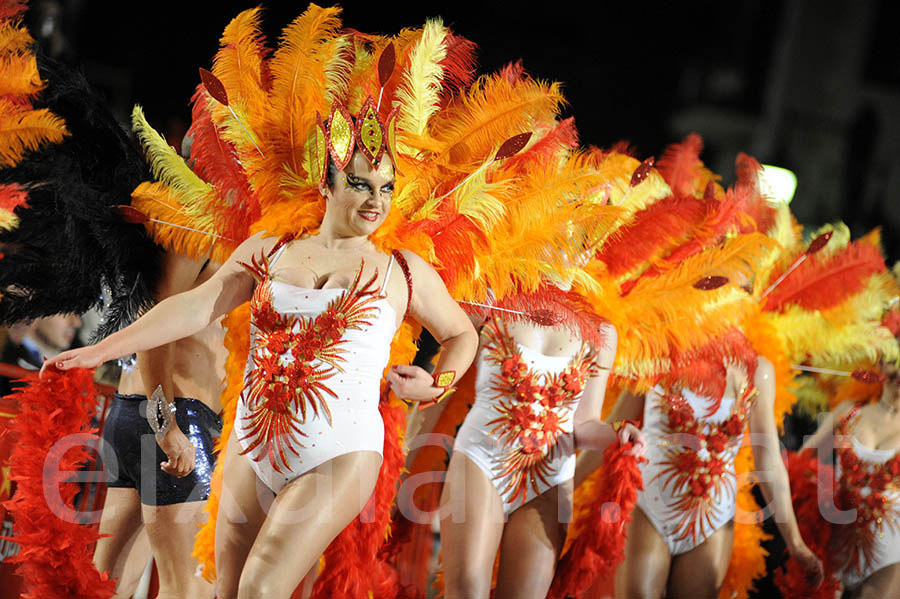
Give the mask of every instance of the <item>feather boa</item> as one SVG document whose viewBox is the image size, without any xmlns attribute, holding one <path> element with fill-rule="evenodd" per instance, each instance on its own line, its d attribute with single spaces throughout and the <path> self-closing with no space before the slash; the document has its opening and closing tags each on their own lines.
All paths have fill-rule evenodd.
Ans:
<svg viewBox="0 0 900 599">
<path fill-rule="evenodd" d="M 754 589 L 753 581 L 766 576 L 766 566 L 765 559 L 768 554 L 761 544 L 772 537 L 763 532 L 761 521 L 753 522 L 744 522 L 736 521 L 734 527 L 734 538 L 729 566 L 719 594 L 720 599 L 748 599 L 749 595 Z M 738 512 L 744 514 L 759 513 L 760 508 L 752 493 L 752 482 L 746 478 L 753 469 L 753 461 L 752 448 L 746 444 L 740 451 L 736 459 L 735 464 L 739 487 L 737 498 Z"/>
<path fill-rule="evenodd" d="M 5 504 L 13 516 L 15 541 L 22 547 L 19 554 L 9 560 L 18 564 L 17 572 L 25 581 L 25 599 L 63 599 L 71 597 L 90 599 L 105 599 L 113 595 L 116 586 L 106 573 L 99 573 L 93 565 L 93 547 L 99 536 L 95 529 L 59 515 L 59 510 L 70 511 L 79 486 L 66 482 L 67 476 L 89 460 L 88 453 L 82 445 L 77 445 L 61 454 L 54 444 L 70 436 L 85 435 L 96 440 L 96 431 L 89 428 L 91 417 L 96 407 L 92 371 L 79 369 L 66 373 L 50 370 L 43 378 L 29 377 L 30 385 L 16 396 L 22 409 L 9 425 L 10 431 L 19 439 L 10 456 L 11 478 L 17 485 L 14 497 Z M 46 491 L 59 489 L 60 506 L 49 506 Z M 45 463 L 52 459 L 58 460 L 58 467 L 52 472 L 44 472 Z"/>
<path fill-rule="evenodd" d="M 568 547 L 560 560 L 548 597 L 558 599 L 583 592 L 598 578 L 602 579 L 613 575 L 619 564 L 624 560 L 625 532 L 637 499 L 637 492 L 643 489 L 638 459 L 626 454 L 631 448 L 630 444 L 622 445 L 617 442 L 607 447 L 604 453 L 604 464 L 593 483 L 598 487 L 590 502 L 580 507 L 571 526 L 573 541 L 567 541 Z M 608 504 L 616 505 L 618 509 L 614 514 L 608 511 Z"/>
</svg>

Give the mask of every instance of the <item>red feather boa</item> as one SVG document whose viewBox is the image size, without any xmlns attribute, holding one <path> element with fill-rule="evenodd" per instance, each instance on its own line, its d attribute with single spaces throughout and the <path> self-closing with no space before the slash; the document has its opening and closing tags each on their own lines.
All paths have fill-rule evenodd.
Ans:
<svg viewBox="0 0 900 599">
<path fill-rule="evenodd" d="M 789 558 L 784 568 L 775 571 L 774 580 L 784 597 L 804 597 L 810 599 L 833 599 L 840 588 L 840 581 L 829 560 L 830 554 L 828 548 L 833 526 L 823 518 L 818 502 L 818 488 L 830 488 L 824 483 L 832 484 L 834 473 L 832 467 L 818 462 L 812 449 L 799 453 L 789 453 L 787 465 L 793 500 L 793 506 L 803 539 L 807 545 L 819 558 L 825 567 L 825 580 L 818 588 L 811 588 L 806 579 L 805 571 L 793 558 Z"/>
<path fill-rule="evenodd" d="M 54 444 L 70 435 L 87 434 L 94 439 L 96 431 L 88 428 L 96 406 L 91 370 L 78 369 L 65 373 L 50 370 L 41 380 L 35 375 L 21 394 L 16 395 L 21 407 L 19 415 L 10 422 L 10 431 L 19 439 L 11 455 L 11 480 L 16 481 L 16 494 L 5 504 L 14 517 L 14 539 L 21 547 L 19 554 L 10 560 L 18 563 L 17 572 L 25 581 L 24 599 L 67 599 L 73 597 L 85 599 L 103 599 L 113 596 L 115 582 L 97 571 L 93 563 L 93 547 L 99 537 L 96 529 L 58 516 L 60 510 L 73 511 L 73 500 L 78 490 L 77 484 L 65 482 L 69 474 L 88 461 L 88 455 L 83 445 L 76 445 L 61 454 Z M 45 492 L 53 499 L 58 488 L 61 504 L 54 509 L 48 503 Z M 55 461 L 59 466 L 45 473 L 45 465 Z"/>
<path fill-rule="evenodd" d="M 561 560 L 556 572 L 548 597 L 554 599 L 577 595 L 585 590 L 596 580 L 611 577 L 624 558 L 627 525 L 631 520 L 631 513 L 636 503 L 638 491 L 644 489 L 638 464 L 639 459 L 627 454 L 633 445 L 615 443 L 606 448 L 597 492 L 592 501 L 581 513 L 583 517 L 573 524 L 573 530 L 580 533 Z M 604 515 L 608 509 L 607 504 L 617 505 L 619 509 L 618 518 L 611 522 Z"/>
</svg>

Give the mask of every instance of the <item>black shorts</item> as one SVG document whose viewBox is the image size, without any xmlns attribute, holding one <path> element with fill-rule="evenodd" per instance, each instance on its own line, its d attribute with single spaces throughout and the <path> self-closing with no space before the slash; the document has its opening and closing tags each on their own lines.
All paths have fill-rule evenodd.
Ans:
<svg viewBox="0 0 900 599">
<path fill-rule="evenodd" d="M 123 395 L 116 393 L 106 420 L 102 436 L 101 453 L 108 479 L 107 487 L 135 488 L 143 505 L 169 505 L 209 499 L 210 482 L 215 464 L 213 449 L 214 439 L 222 432 L 220 419 L 211 409 L 199 400 L 188 398 L 175 398 L 176 418 L 179 427 L 196 448 L 195 469 L 188 475 L 180 479 L 161 470 L 160 463 L 167 461 L 166 455 L 158 446 L 153 432 L 145 416 L 147 403 L 145 395 Z"/>
</svg>

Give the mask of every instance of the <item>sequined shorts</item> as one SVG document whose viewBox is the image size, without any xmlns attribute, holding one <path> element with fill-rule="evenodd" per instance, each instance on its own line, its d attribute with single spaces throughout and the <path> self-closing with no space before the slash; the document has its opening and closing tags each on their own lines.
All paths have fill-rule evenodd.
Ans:
<svg viewBox="0 0 900 599">
<path fill-rule="evenodd" d="M 145 395 L 123 395 L 116 393 L 104 426 L 101 453 L 107 473 L 107 487 L 135 488 L 143 505 L 169 505 L 208 499 L 211 479 L 215 463 L 213 450 L 214 440 L 221 432 L 220 418 L 201 401 L 190 398 L 175 398 L 176 419 L 180 428 L 196 448 L 195 468 L 187 477 L 178 478 L 162 471 L 159 464 L 168 460 L 157 444 L 153 433 L 145 417 L 147 404 Z"/>
</svg>

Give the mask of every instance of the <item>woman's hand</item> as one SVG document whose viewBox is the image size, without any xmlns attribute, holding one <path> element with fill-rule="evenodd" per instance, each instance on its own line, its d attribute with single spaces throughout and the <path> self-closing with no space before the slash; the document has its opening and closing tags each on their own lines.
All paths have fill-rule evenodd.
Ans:
<svg viewBox="0 0 900 599">
<path fill-rule="evenodd" d="M 41 369 L 41 376 L 50 368 L 55 368 L 59 370 L 68 370 L 74 368 L 81 368 L 92 369 L 97 367 L 106 361 L 106 357 L 103 354 L 98 345 L 92 345 L 63 352 L 49 360 L 45 361 Z"/>
<path fill-rule="evenodd" d="M 815 554 L 805 543 L 801 542 L 790 551 L 793 558 L 799 563 L 806 573 L 807 582 L 814 588 L 818 588 L 822 583 L 824 579 L 824 569 L 821 561 Z"/>
<path fill-rule="evenodd" d="M 618 432 L 618 439 L 620 444 L 624 445 L 628 443 L 633 443 L 633 447 L 628 451 L 628 455 L 638 458 L 642 458 L 646 450 L 646 439 L 641 430 L 629 422 L 625 422 Z"/>
<path fill-rule="evenodd" d="M 444 389 L 435 386 L 433 377 L 425 370 L 417 366 L 396 365 L 391 368 L 386 377 L 391 389 L 399 398 L 409 401 L 430 401 L 441 395 Z"/>
<path fill-rule="evenodd" d="M 160 463 L 161 470 L 169 474 L 181 478 L 186 476 L 192 472 L 195 466 L 196 449 L 173 420 L 170 430 L 162 439 L 158 440 L 158 444 L 169 460 Z"/>
</svg>

